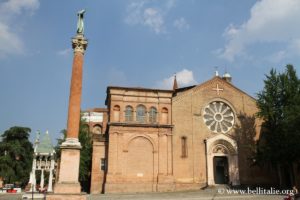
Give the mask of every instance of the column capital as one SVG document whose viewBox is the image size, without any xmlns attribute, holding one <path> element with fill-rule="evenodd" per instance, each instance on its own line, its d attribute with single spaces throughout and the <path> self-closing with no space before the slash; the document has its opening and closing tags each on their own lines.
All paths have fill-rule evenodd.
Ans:
<svg viewBox="0 0 300 200">
<path fill-rule="evenodd" d="M 87 47 L 88 42 L 86 38 L 82 35 L 84 34 L 77 34 L 76 36 L 72 38 L 72 47 L 74 51 L 74 53 L 79 52 L 83 54 L 84 54 L 85 51 Z"/>
</svg>

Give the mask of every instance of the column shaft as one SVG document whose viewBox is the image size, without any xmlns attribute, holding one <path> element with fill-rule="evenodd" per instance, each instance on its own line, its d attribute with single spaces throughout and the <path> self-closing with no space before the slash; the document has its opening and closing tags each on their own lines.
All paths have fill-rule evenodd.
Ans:
<svg viewBox="0 0 300 200">
<path fill-rule="evenodd" d="M 44 169 L 42 169 L 41 172 L 41 179 L 40 188 L 43 189 L 44 187 Z"/>
<path fill-rule="evenodd" d="M 50 160 L 51 158 L 50 165 L 50 169 L 49 173 L 48 186 L 47 190 L 48 192 L 52 192 L 53 190 L 52 185 L 53 185 L 52 181 L 53 183 L 53 175 L 54 163 L 54 159 L 51 155 Z"/>
<path fill-rule="evenodd" d="M 83 53 L 75 50 L 74 54 L 71 83 L 70 91 L 69 104 L 68 116 L 67 129 L 67 138 L 78 138 L 79 127 L 80 119 L 80 108 L 81 100 L 82 80 L 82 75 L 83 57 Z"/>
<path fill-rule="evenodd" d="M 32 174 L 32 190 L 35 191 L 36 191 L 36 175 L 35 177 L 36 169 L 36 158 L 33 159 Z"/>
<path fill-rule="evenodd" d="M 54 170 L 50 169 L 49 173 L 48 186 L 47 190 L 48 192 L 52 192 L 52 188 L 53 176 L 53 172 L 52 171 Z"/>
</svg>

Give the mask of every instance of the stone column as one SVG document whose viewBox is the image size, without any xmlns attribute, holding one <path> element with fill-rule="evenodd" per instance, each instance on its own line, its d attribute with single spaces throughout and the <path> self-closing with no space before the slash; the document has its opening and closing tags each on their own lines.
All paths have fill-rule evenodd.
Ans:
<svg viewBox="0 0 300 200">
<path fill-rule="evenodd" d="M 31 170 L 30 175 L 29 182 L 27 182 L 32 184 L 32 176 L 33 172 Z"/>
<path fill-rule="evenodd" d="M 80 117 L 81 94 L 82 86 L 82 74 L 84 53 L 87 46 L 87 41 L 82 34 L 77 34 L 72 40 L 72 46 L 74 50 L 74 55 L 71 81 L 69 103 L 68 117 L 67 128 L 67 136 L 66 141 L 62 143 L 61 148 L 61 158 L 59 175 L 59 179 L 54 189 L 54 193 L 67 194 L 78 194 L 82 191 L 80 185 L 78 181 L 79 171 L 80 152 L 81 146 L 78 140 Z"/>
<path fill-rule="evenodd" d="M 41 177 L 40 188 L 43 189 L 44 187 L 44 169 L 42 169 L 41 172 Z"/>
<path fill-rule="evenodd" d="M 36 191 L 36 175 L 35 177 L 36 171 L 36 155 L 34 155 L 33 163 L 32 170 L 32 183 L 31 181 L 32 186 L 32 190 L 30 191 L 34 190 L 32 191 Z"/>
<path fill-rule="evenodd" d="M 54 159 L 52 155 L 51 157 L 50 160 L 51 158 L 50 164 L 51 162 L 50 166 L 49 177 L 48 181 L 48 185 L 47 192 L 52 192 L 52 188 L 53 176 L 54 163 Z"/>
<path fill-rule="evenodd" d="M 74 53 L 72 73 L 70 92 L 69 101 L 68 117 L 67 128 L 67 137 L 66 142 L 76 143 L 78 142 L 78 138 L 80 118 L 81 97 L 82 85 L 82 70 L 83 66 L 84 52 L 87 46 L 87 40 L 83 37 L 85 36 L 78 34 L 80 35 L 78 35 L 72 39 L 72 48 L 74 49 Z"/>
<path fill-rule="evenodd" d="M 52 188 L 53 176 L 53 171 L 54 170 L 50 169 L 49 174 L 48 185 L 47 192 L 52 192 Z"/>
<path fill-rule="evenodd" d="M 39 160 L 38 169 L 41 169 L 42 165 L 42 157 L 40 155 Z"/>
</svg>

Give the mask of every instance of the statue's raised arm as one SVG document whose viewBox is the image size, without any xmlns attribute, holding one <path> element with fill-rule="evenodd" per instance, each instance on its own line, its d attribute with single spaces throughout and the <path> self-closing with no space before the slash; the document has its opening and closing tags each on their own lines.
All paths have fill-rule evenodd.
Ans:
<svg viewBox="0 0 300 200">
<path fill-rule="evenodd" d="M 82 10 L 77 13 L 78 17 L 77 28 L 77 33 L 80 34 L 84 34 L 84 24 L 83 19 L 85 11 L 86 10 Z"/>
</svg>

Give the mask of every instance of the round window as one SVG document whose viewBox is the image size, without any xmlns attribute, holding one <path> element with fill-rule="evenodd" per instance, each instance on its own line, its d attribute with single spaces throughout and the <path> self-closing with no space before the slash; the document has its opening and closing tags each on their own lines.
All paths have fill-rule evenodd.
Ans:
<svg viewBox="0 0 300 200">
<path fill-rule="evenodd" d="M 234 123 L 234 114 L 232 109 L 226 103 L 219 101 L 214 101 L 207 105 L 204 109 L 204 115 L 203 115 L 205 123 L 210 130 L 216 133 L 225 133 L 227 132 L 233 127 Z"/>
</svg>

